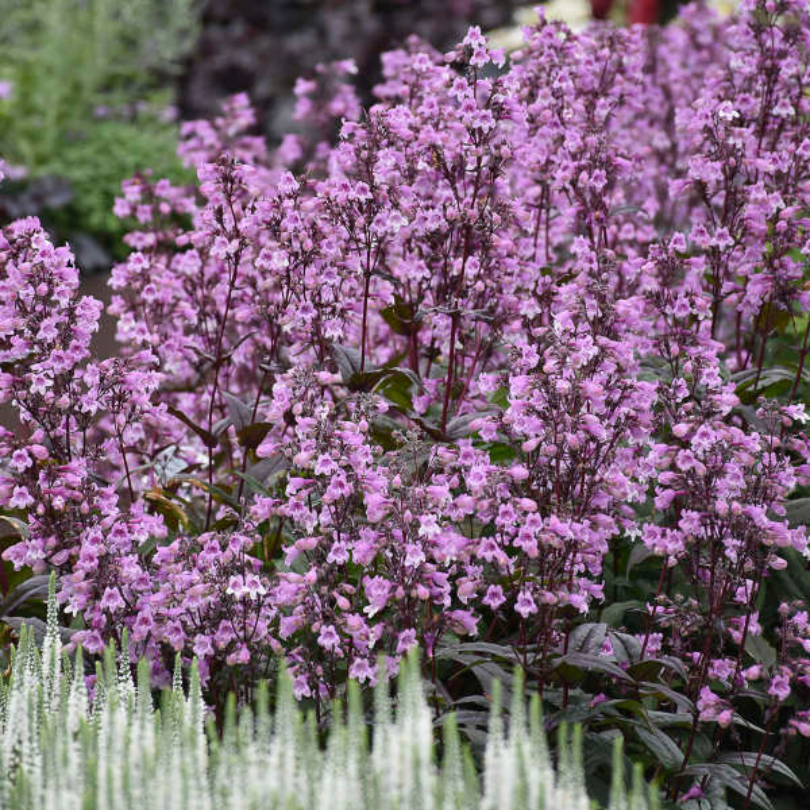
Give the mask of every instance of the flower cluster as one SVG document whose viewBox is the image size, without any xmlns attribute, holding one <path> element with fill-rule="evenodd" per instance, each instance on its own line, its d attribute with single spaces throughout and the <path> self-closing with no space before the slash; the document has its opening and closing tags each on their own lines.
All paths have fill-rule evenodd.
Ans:
<svg viewBox="0 0 810 810">
<path fill-rule="evenodd" d="M 298 115 L 316 123 L 313 144 L 298 135 L 273 152 L 249 133 L 255 118 L 244 96 L 229 101 L 216 121 L 186 124 L 180 153 L 199 172 L 196 190 L 138 177 L 125 183 L 115 211 L 132 222 L 129 259 L 114 268 L 111 283 L 123 359 L 96 363 L 87 350 L 100 305 L 77 297 L 77 276 L 67 249 L 54 249 L 31 220 L 6 227 L 0 245 L 2 390 L 19 410 L 23 431 L 3 436 L 2 505 L 29 514 L 29 533 L 5 555 L 18 566 L 59 567 L 62 598 L 87 624 L 76 638 L 92 651 L 125 626 L 135 654 L 146 653 L 165 675 L 168 655 L 197 656 L 204 684 L 260 677 L 276 652 L 287 656 L 299 697 L 329 698 L 347 677 L 374 682 L 376 655 L 387 653 L 390 671 L 414 645 L 432 660 L 447 642 L 469 635 L 504 642 L 541 688 L 568 649 L 573 629 L 605 599 L 607 559 L 615 594 L 620 560 L 654 562 L 658 585 L 632 638 L 640 654 L 675 659 L 696 723 L 731 724 L 739 694 L 757 684 L 776 710 L 807 685 L 807 614 L 802 605 L 787 605 L 777 618 L 760 616 L 763 590 L 773 574 L 807 551 L 806 530 L 788 520 L 786 505 L 797 488 L 810 484 L 810 443 L 803 432 L 810 295 L 805 284 L 810 200 L 810 14 L 799 0 L 746 0 L 736 15 L 722 22 L 696 4 L 665 30 L 593 28 L 579 35 L 541 18 L 508 65 L 475 28 L 447 55 L 415 40 L 385 56 L 377 103 L 361 115 L 349 87 L 350 63 L 298 87 Z M 771 662 L 752 661 L 752 641 L 776 625 L 781 649 Z M 603 634 L 605 666 L 629 665 Z M 338 116 L 341 135 L 332 147 L 323 137 Z M 800 711 L 790 727 L 804 735 L 810 726 Z"/>
</svg>

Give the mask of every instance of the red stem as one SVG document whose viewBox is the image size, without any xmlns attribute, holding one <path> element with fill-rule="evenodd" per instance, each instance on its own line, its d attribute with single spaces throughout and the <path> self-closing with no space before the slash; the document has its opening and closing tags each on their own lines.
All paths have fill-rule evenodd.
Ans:
<svg viewBox="0 0 810 810">
<path fill-rule="evenodd" d="M 449 406 L 451 388 L 453 383 L 453 372 L 455 360 L 455 348 L 457 324 L 457 315 L 453 314 L 451 328 L 449 358 L 447 375 L 442 414 L 441 427 L 443 433 L 445 433 Z"/>
</svg>

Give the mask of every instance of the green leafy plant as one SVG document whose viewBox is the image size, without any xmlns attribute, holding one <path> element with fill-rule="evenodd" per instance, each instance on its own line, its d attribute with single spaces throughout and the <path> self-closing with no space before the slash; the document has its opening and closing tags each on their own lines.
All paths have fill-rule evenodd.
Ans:
<svg viewBox="0 0 810 810">
<path fill-rule="evenodd" d="M 160 175 L 181 179 L 183 171 L 176 157 L 176 127 L 171 114 L 172 93 L 165 88 L 197 36 L 197 17 L 194 0 L 34 0 L 26 3 L 0 0 L 0 77 L 4 91 L 0 96 L 0 153 L 9 164 L 20 166 L 31 180 L 53 175 L 66 181 L 68 187 L 59 186 L 59 198 L 47 194 L 41 207 L 59 209 L 51 218 L 62 235 L 69 236 L 78 231 L 91 234 L 108 250 L 122 233 L 110 211 L 122 177 L 150 168 Z"/>
</svg>

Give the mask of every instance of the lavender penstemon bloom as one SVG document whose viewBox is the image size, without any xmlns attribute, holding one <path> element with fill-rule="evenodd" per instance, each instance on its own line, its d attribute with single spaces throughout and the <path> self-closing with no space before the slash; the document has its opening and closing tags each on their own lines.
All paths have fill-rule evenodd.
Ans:
<svg viewBox="0 0 810 810">
<path fill-rule="evenodd" d="M 111 273 L 122 358 L 98 363 L 88 349 L 101 306 L 79 295 L 69 250 L 51 247 L 35 220 L 13 223 L 0 238 L 2 392 L 19 411 L 22 430 L 0 436 L 6 463 L 0 488 L 3 505 L 28 514 L 28 534 L 4 554 L 17 566 L 60 570 L 60 600 L 86 623 L 73 639 L 94 653 L 126 626 L 133 656 L 146 655 L 165 681 L 174 652 L 198 659 L 200 679 L 215 703 L 223 685 L 249 692 L 279 654 L 288 661 L 297 697 L 313 699 L 318 712 L 349 677 L 374 684 L 376 656 L 386 653 L 389 675 L 417 644 L 433 677 L 446 646 L 474 638 L 499 643 L 539 691 L 560 688 L 563 710 L 573 697 L 564 666 L 589 666 L 608 682 L 617 701 L 652 693 L 672 710 L 678 700 L 650 690 L 649 660 L 668 692 L 677 683 L 689 721 L 669 769 L 697 779 L 684 800 L 705 795 L 711 773 L 689 769 L 699 731 L 713 758 L 746 695 L 761 698 L 766 726 L 810 737 L 807 711 L 784 708 L 810 688 L 807 612 L 796 600 L 780 607 L 772 660 L 757 660 L 752 650 L 763 634 L 762 595 L 772 575 L 808 551 L 806 530 L 785 515 L 790 496 L 810 484 L 810 443 L 803 428 L 810 299 L 806 281 L 810 192 L 810 10 L 800 0 L 748 0 L 726 21 L 696 3 L 664 29 L 594 27 L 578 35 L 540 18 L 508 65 L 476 28 L 448 55 L 415 40 L 385 56 L 376 104 L 363 113 L 352 94 L 347 63 L 299 85 L 298 116 L 315 122 L 315 142 L 289 138 L 275 152 L 249 134 L 254 118 L 246 97 L 234 97 L 215 121 L 186 124 L 179 154 L 198 170 L 199 186 L 186 190 L 142 175 L 126 182 L 115 213 L 131 221 L 130 256 Z M 618 587 L 619 562 L 654 566 L 657 589 L 644 595 L 641 623 L 590 622 Z M 777 338 L 789 328 L 799 337 L 786 374 L 768 368 Z M 743 793 L 756 799 L 762 746 Z M 322 135 L 338 119 L 341 137 L 331 146 Z M 590 709 L 617 711 L 603 695 Z"/>
</svg>

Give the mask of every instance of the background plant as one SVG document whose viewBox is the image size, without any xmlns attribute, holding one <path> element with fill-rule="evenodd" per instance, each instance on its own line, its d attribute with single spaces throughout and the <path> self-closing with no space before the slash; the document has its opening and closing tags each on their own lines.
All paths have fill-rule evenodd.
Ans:
<svg viewBox="0 0 810 810">
<path fill-rule="evenodd" d="M 152 168 L 158 175 L 180 179 L 183 173 L 174 155 L 177 129 L 173 119 L 173 95 L 169 83 L 197 36 L 197 12 L 190 0 L 110 2 L 106 0 L 36 0 L 30 3 L 4 2 L 0 7 L 4 23 L 0 32 L 0 154 L 26 178 L 19 188 L 5 188 L 2 204 L 11 216 L 48 210 L 48 224 L 83 250 L 89 262 L 104 267 L 105 259 L 86 241 L 91 235 L 106 252 L 115 248 L 122 232 L 111 212 L 112 200 L 122 177 Z"/>
</svg>

